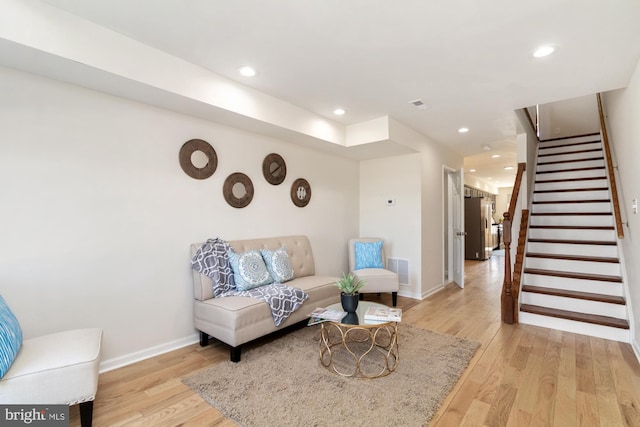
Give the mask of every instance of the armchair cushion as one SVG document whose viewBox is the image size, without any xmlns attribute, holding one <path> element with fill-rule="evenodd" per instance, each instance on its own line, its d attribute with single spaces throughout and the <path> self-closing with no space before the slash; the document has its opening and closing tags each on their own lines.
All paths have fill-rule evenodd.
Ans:
<svg viewBox="0 0 640 427">
<path fill-rule="evenodd" d="M 98 384 L 98 372 L 101 352 L 102 328 L 89 328 L 60 332 L 28 339 L 24 341 L 23 347 L 10 370 L 0 381 L 0 402 L 8 404 L 75 404 L 94 400 Z"/>
<path fill-rule="evenodd" d="M 354 273 L 358 279 L 363 280 L 366 284 L 360 291 L 360 293 L 398 292 L 399 288 L 399 279 L 397 274 L 389 270 L 376 268 L 369 268 L 365 269 L 357 270 Z"/>
<path fill-rule="evenodd" d="M 21 327 L 17 319 L 8 306 L 6 302 L 0 294 L 0 378 L 2 378 L 9 369 L 14 361 L 22 345 L 23 339 Z"/>
<path fill-rule="evenodd" d="M 368 242 L 360 242 L 358 241 L 354 242 L 355 260 L 355 270 L 358 270 L 368 268 L 384 268 L 382 256 L 382 250 L 383 240 L 378 241 Z"/>
</svg>

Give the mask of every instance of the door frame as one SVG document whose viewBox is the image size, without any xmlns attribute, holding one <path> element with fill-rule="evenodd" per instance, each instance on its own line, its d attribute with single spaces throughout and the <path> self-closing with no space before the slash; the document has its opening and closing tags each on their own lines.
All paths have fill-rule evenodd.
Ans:
<svg viewBox="0 0 640 427">
<path fill-rule="evenodd" d="M 443 270 L 442 281 L 443 285 L 453 282 L 461 288 L 464 288 L 464 238 L 461 238 L 461 244 L 456 257 L 453 250 L 454 246 L 455 233 L 454 226 L 454 215 L 458 214 L 461 222 L 459 231 L 464 232 L 464 173 L 463 168 L 455 169 L 443 164 L 443 171 L 442 175 L 443 179 L 442 188 L 443 188 L 442 205 L 443 214 L 442 218 L 443 236 L 442 242 L 443 264 Z M 454 212 L 453 191 L 455 175 L 460 173 L 460 203 L 458 203 L 458 212 Z M 460 277 L 459 284 L 455 279 L 455 262 L 460 263 Z"/>
</svg>

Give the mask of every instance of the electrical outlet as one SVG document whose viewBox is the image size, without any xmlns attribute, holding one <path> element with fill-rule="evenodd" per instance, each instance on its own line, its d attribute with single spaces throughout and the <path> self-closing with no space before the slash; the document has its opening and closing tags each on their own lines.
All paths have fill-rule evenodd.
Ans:
<svg viewBox="0 0 640 427">
<path fill-rule="evenodd" d="M 638 212 L 638 203 L 637 198 L 634 198 L 632 201 L 632 212 L 633 214 L 637 214 Z"/>
</svg>

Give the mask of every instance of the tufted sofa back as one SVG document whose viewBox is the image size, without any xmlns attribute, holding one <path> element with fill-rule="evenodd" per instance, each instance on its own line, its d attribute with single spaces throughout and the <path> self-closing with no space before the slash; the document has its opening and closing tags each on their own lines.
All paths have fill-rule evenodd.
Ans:
<svg viewBox="0 0 640 427">
<path fill-rule="evenodd" d="M 284 236 L 280 237 L 275 237 L 244 240 L 229 241 L 229 243 L 237 253 L 241 253 L 251 250 L 256 250 L 265 249 L 274 250 L 283 246 L 286 247 L 290 262 L 294 272 L 294 278 L 309 276 L 315 275 L 315 267 L 313 255 L 310 243 L 306 236 Z M 193 270 L 194 294 L 195 299 L 202 301 L 213 298 L 212 279 Z M 191 245 L 191 255 L 192 257 L 203 243 L 196 243 Z"/>
</svg>

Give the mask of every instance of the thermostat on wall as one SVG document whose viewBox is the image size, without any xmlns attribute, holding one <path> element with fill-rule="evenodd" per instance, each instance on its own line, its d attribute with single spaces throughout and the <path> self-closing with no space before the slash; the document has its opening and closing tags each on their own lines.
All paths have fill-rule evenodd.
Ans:
<svg viewBox="0 0 640 427">
<path fill-rule="evenodd" d="M 393 206 L 397 203 L 396 202 L 395 198 L 390 198 L 386 199 L 386 205 L 389 206 Z"/>
</svg>

